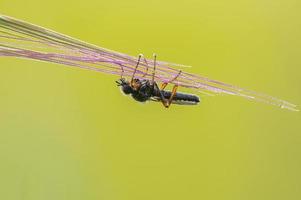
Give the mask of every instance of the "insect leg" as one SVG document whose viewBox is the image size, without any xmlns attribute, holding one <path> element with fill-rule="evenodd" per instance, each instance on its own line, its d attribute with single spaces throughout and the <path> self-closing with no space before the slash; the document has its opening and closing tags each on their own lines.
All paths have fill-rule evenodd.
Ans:
<svg viewBox="0 0 301 200">
<path fill-rule="evenodd" d="M 163 84 L 162 82 L 160 89 L 162 90 L 166 89 L 165 88 L 168 84 L 168 82 L 164 82 Z"/>
<path fill-rule="evenodd" d="M 180 70 L 179 69 L 179 73 L 173 78 L 167 82 L 162 83 L 161 88 L 159 89 L 163 90 L 168 84 L 169 83 L 170 83 L 176 80 L 180 75 L 182 71 Z"/>
<path fill-rule="evenodd" d="M 152 84 L 156 83 L 154 81 L 156 66 L 156 59 L 157 55 L 155 54 L 153 54 L 154 60 L 154 64 L 152 76 Z"/>
<path fill-rule="evenodd" d="M 145 57 L 143 56 L 144 61 L 146 65 L 146 70 L 142 77 L 145 77 L 148 73 L 149 66 L 147 61 Z"/>
<path fill-rule="evenodd" d="M 158 90 L 160 94 L 160 98 L 162 103 L 164 106 L 164 107 L 169 108 L 169 107 L 171 104 L 173 99 L 176 94 L 178 86 L 179 85 L 174 85 L 173 90 L 172 88 L 172 93 L 169 99 L 168 100 L 163 96 L 162 92 L 159 88 L 157 84 L 155 83 L 154 85 L 157 90 Z"/>
<path fill-rule="evenodd" d="M 159 88 L 156 82 L 154 82 L 155 91 L 156 89 L 158 91 L 160 95 L 160 99 L 162 103 L 164 106 L 164 107 L 168 108 L 169 107 L 168 102 L 168 101 L 164 96 L 162 93 L 162 92 Z"/>
<path fill-rule="evenodd" d="M 121 79 L 123 79 L 124 69 L 122 64 L 120 64 L 121 70 Z"/>
<path fill-rule="evenodd" d="M 172 93 L 170 97 L 167 102 L 167 109 L 169 107 L 172 102 L 173 99 L 176 94 L 178 86 L 179 85 L 174 85 L 173 90 L 172 88 Z"/>
<path fill-rule="evenodd" d="M 136 66 L 132 75 L 131 82 L 130 81 L 131 85 L 132 85 L 134 81 L 134 77 L 140 62 L 142 55 L 143 54 L 139 54 L 138 60 Z"/>
</svg>

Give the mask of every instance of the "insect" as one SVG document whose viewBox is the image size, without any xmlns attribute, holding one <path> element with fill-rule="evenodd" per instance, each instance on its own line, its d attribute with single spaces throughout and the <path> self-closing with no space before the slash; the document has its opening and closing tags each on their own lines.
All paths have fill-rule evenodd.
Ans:
<svg viewBox="0 0 301 200">
<path fill-rule="evenodd" d="M 198 96 L 194 95 L 181 93 L 177 92 L 178 85 L 174 85 L 172 92 L 164 90 L 168 83 L 176 80 L 182 71 L 179 72 L 171 81 L 163 83 L 160 89 L 157 84 L 154 80 L 156 65 L 156 54 L 154 54 L 154 65 L 152 77 L 152 80 L 134 78 L 136 72 L 141 60 L 142 55 L 140 54 L 138 58 L 137 64 L 134 71 L 130 81 L 126 81 L 122 76 L 117 82 L 117 86 L 120 86 L 123 92 L 128 95 L 130 94 L 135 100 L 140 102 L 144 102 L 148 100 L 161 101 L 167 109 L 172 103 L 186 105 L 196 105 L 200 101 Z"/>
<path fill-rule="evenodd" d="M 286 101 L 264 94 L 256 92 L 216 80 L 205 77 L 201 75 L 187 72 L 181 69 L 186 66 L 156 60 L 156 55 L 153 60 L 144 58 L 144 62 L 141 61 L 142 56 L 136 57 L 114 51 L 87 43 L 51 30 L 10 17 L 6 16 L 0 15 L 0 56 L 5 57 L 23 58 L 60 64 L 64 66 L 69 66 L 75 68 L 79 68 L 101 73 L 121 76 L 117 83 L 125 94 L 129 94 L 136 100 L 142 102 L 150 100 L 153 101 L 162 102 L 165 107 L 169 107 L 172 104 L 189 104 L 196 105 L 199 101 L 199 96 L 177 92 L 178 87 L 191 89 L 204 94 L 212 96 L 219 94 L 224 94 L 238 96 L 251 100 L 270 104 L 282 108 L 294 111 L 298 110 L 296 105 Z M 171 91 L 164 90 L 168 84 L 175 85 Z M 149 66 L 153 66 L 153 71 L 149 70 Z M 161 83 L 161 87 L 157 86 Z"/>
</svg>

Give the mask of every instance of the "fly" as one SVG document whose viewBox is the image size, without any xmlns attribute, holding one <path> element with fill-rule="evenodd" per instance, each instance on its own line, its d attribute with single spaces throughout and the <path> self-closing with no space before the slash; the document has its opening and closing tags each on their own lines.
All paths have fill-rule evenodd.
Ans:
<svg viewBox="0 0 301 200">
<path fill-rule="evenodd" d="M 198 96 L 191 94 L 186 94 L 177 92 L 178 85 L 176 83 L 173 87 L 172 91 L 168 91 L 164 90 L 167 85 L 172 82 L 176 80 L 182 71 L 180 70 L 176 76 L 171 80 L 162 84 L 160 88 L 155 80 L 154 81 L 156 66 L 156 54 L 154 54 L 154 64 L 152 76 L 152 80 L 135 78 L 135 74 L 139 66 L 142 55 L 140 54 L 134 71 L 132 75 L 131 80 L 129 81 L 122 77 L 116 82 L 118 87 L 119 85 L 125 95 L 130 95 L 137 101 L 141 102 L 145 102 L 150 100 L 155 101 L 160 101 L 167 109 L 172 103 L 176 104 L 187 105 L 197 105 L 200 101 Z M 146 72 L 142 77 L 146 76 Z M 148 71 L 148 65 L 147 68 Z"/>
</svg>

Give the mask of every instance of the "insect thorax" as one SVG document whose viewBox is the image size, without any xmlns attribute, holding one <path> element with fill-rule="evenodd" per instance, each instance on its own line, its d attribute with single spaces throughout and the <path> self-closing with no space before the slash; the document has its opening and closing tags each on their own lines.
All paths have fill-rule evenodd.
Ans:
<svg viewBox="0 0 301 200">
<path fill-rule="evenodd" d="M 154 86 L 151 84 L 149 80 L 135 80 L 139 82 L 139 87 L 132 93 L 132 97 L 136 100 L 142 102 L 144 102 L 150 99 L 153 95 L 154 90 Z"/>
</svg>

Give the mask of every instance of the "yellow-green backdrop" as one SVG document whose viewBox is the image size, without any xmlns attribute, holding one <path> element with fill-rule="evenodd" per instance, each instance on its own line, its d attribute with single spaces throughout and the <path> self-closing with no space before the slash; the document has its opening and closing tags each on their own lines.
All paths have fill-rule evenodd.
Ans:
<svg viewBox="0 0 301 200">
<path fill-rule="evenodd" d="M 230 200 L 301 200 L 301 121 L 300 112 L 293 112 L 231 96 L 203 97 L 199 106 L 172 106 L 169 110 L 157 103 L 140 104 L 121 94 L 114 81 L 117 77 L 48 63 L 0 57 L 0 200 L 175 200 L 179 199 Z M 301 2 L 297 0 L 242 0 L 187 0 L 183 1 L 165 0 L 86 0 L 82 1 L 68 0 L 0 0 L 1 13 L 55 30 L 97 45 L 132 55 L 142 53 L 149 58 L 156 51 L 159 59 L 193 66 L 189 71 L 285 99 L 301 105 L 301 61 L 300 57 L 301 41 Z"/>
</svg>

